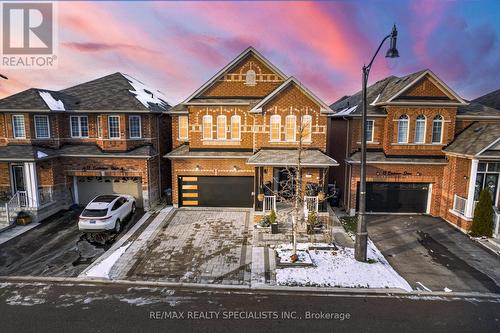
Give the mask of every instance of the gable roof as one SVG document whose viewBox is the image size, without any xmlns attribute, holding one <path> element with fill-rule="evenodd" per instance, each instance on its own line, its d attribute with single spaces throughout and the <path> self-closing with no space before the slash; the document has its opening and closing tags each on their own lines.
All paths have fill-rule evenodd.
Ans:
<svg viewBox="0 0 500 333">
<path fill-rule="evenodd" d="M 252 47 L 249 47 L 245 50 L 229 63 L 225 66 L 194 92 L 189 96 L 185 99 L 183 103 L 188 103 L 192 99 L 196 97 L 208 88 L 213 84 L 221 77 L 233 68 L 243 59 L 248 55 L 252 54 L 258 59 L 271 69 L 279 76 L 284 80 L 288 77 L 261 54 L 256 50 Z"/>
<path fill-rule="evenodd" d="M 0 109 L 3 110 L 9 109 L 16 110 L 40 110 L 49 111 L 50 109 L 44 101 L 39 92 L 45 92 L 56 93 L 48 90 L 43 90 L 34 88 L 30 88 L 21 92 L 11 95 L 0 100 Z"/>
<path fill-rule="evenodd" d="M 469 105 L 463 106 L 458 108 L 457 112 L 457 116 L 465 118 L 479 118 L 496 118 L 494 119 L 500 118 L 500 89 L 498 89 L 475 99 L 470 101 Z"/>
<path fill-rule="evenodd" d="M 500 110 L 500 89 L 491 92 L 477 98 L 472 101 L 495 109 Z"/>
<path fill-rule="evenodd" d="M 492 123 L 476 122 L 459 134 L 452 143 L 442 150 L 446 153 L 465 156 L 468 157 L 474 157 L 479 155 L 500 141 L 500 123 Z"/>
<path fill-rule="evenodd" d="M 277 96 L 279 93 L 292 84 L 295 84 L 304 94 L 310 98 L 320 106 L 320 113 L 327 114 L 332 114 L 333 112 L 328 105 L 321 100 L 306 87 L 302 83 L 292 76 L 289 78 L 273 91 L 269 94 L 263 99 L 250 109 L 249 113 L 262 113 L 262 107 L 267 103 Z"/>
</svg>

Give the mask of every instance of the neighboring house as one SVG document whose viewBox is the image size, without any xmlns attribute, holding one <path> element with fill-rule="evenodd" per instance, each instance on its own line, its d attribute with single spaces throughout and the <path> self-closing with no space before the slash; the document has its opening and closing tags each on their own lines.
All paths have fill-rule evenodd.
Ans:
<svg viewBox="0 0 500 333">
<path fill-rule="evenodd" d="M 105 193 L 127 193 L 136 197 L 138 206 L 148 208 L 159 199 L 163 191 L 170 182 L 168 164 L 160 156 L 168 151 L 171 138 L 169 117 L 161 115 L 170 108 L 163 95 L 130 76 L 120 73 L 116 73 L 101 78 L 58 91 L 32 88 L 0 100 L 0 193 L 3 201 L 8 203 L 12 210 L 30 210 L 37 221 L 74 203 L 84 205 L 97 195 Z M 5 205 L 2 205 L 3 217 L 5 221 Z"/>
<path fill-rule="evenodd" d="M 185 206 L 240 207 L 253 207 L 257 212 L 268 211 L 272 206 L 273 193 L 279 192 L 279 184 L 284 182 L 288 174 L 284 169 L 297 167 L 299 136 L 299 124 L 303 124 L 303 145 L 307 148 L 302 155 L 303 184 L 319 184 L 326 175 L 328 167 L 338 163 L 325 154 L 326 144 L 327 116 L 332 113 L 329 107 L 293 77 L 288 77 L 254 49 L 250 47 L 217 73 L 183 102 L 171 109 L 173 151 L 166 155 L 172 162 L 173 201 L 175 205 Z"/>
<path fill-rule="evenodd" d="M 370 86 L 367 91 L 368 100 L 367 149 L 367 212 L 410 213 L 423 213 L 441 217 L 465 231 L 470 228 L 475 202 L 482 187 L 490 189 L 496 206 L 499 206 L 500 144 L 500 111 L 474 101 L 468 103 L 453 91 L 429 69 L 401 77 L 390 76 Z M 342 191 L 342 204 L 353 215 L 357 207 L 359 178 L 360 146 L 361 92 L 351 96 L 342 98 L 330 106 L 336 113 L 330 117 L 328 154 L 340 162 L 340 167 L 332 169 L 330 181 L 335 181 Z"/>
</svg>

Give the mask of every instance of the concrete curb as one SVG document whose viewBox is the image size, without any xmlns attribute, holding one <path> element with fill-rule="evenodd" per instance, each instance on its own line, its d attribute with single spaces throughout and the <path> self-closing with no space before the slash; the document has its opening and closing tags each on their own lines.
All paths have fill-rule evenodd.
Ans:
<svg viewBox="0 0 500 333">
<path fill-rule="evenodd" d="M 26 276 L 0 276 L 0 281 L 9 282 L 32 283 L 73 283 L 93 285 L 118 285 L 159 287 L 184 288 L 203 290 L 220 290 L 240 292 L 291 293 L 302 293 L 307 292 L 308 295 L 320 294 L 320 295 L 343 296 L 392 297 L 420 297 L 469 298 L 494 299 L 500 301 L 500 294 L 473 292 L 440 292 L 414 291 L 408 292 L 401 289 L 376 289 L 354 288 L 333 288 L 278 286 L 262 285 L 252 287 L 248 285 L 232 285 L 167 282 L 151 281 L 111 280 L 92 278 L 66 277 L 48 277 Z"/>
<path fill-rule="evenodd" d="M 500 256 L 500 247 L 498 247 L 493 244 L 490 245 L 485 242 L 490 242 L 487 240 L 478 240 L 471 238 L 470 239 L 472 240 L 484 249 L 493 254 L 497 256 Z"/>
</svg>

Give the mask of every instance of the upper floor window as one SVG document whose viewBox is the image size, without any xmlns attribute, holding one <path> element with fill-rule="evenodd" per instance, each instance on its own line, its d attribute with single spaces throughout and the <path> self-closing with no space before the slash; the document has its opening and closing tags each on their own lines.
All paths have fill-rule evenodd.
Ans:
<svg viewBox="0 0 500 333">
<path fill-rule="evenodd" d="M 281 135 L 280 130 L 281 132 L 281 116 L 279 115 L 272 115 L 270 118 L 270 140 L 273 141 L 280 141 Z"/>
<path fill-rule="evenodd" d="M 227 120 L 225 115 L 221 115 L 217 116 L 217 139 L 222 140 L 228 139 L 227 138 Z"/>
<path fill-rule="evenodd" d="M 24 115 L 13 115 L 12 118 L 13 130 L 13 134 L 14 138 L 18 139 L 22 139 L 26 138 Z"/>
<path fill-rule="evenodd" d="M 426 122 L 426 118 L 424 115 L 420 115 L 416 117 L 415 137 L 415 143 L 425 143 L 425 134 Z"/>
<path fill-rule="evenodd" d="M 141 138 L 142 135 L 141 130 L 141 116 L 137 115 L 131 115 L 133 116 L 129 116 L 129 134 L 130 138 Z"/>
<path fill-rule="evenodd" d="M 365 127 L 366 137 L 366 141 L 369 142 L 373 142 L 374 140 L 374 120 L 367 120 Z"/>
<path fill-rule="evenodd" d="M 203 139 L 208 140 L 212 139 L 212 116 L 210 115 L 207 115 L 203 116 L 203 121 L 202 125 L 203 129 L 202 128 L 203 134 Z"/>
<path fill-rule="evenodd" d="M 302 141 L 305 142 L 311 142 L 312 140 L 312 116 L 310 115 L 304 115 L 303 117 L 302 115 L 302 120 L 301 127 L 302 125 L 301 133 Z"/>
<path fill-rule="evenodd" d="M 443 117 L 440 115 L 436 115 L 433 120 L 432 133 L 432 142 L 433 144 L 437 144 L 442 143 L 443 125 Z"/>
<path fill-rule="evenodd" d="M 253 70 L 251 69 L 246 72 L 245 80 L 245 84 L 248 85 L 252 85 L 250 86 L 256 85 L 256 72 Z"/>
<path fill-rule="evenodd" d="M 98 138 L 102 138 L 102 130 L 101 121 L 101 117 L 102 116 L 98 115 L 96 121 L 97 134 Z"/>
<path fill-rule="evenodd" d="M 292 115 L 288 115 L 285 119 L 286 130 L 285 131 L 285 140 L 288 141 L 296 141 L 296 116 Z"/>
<path fill-rule="evenodd" d="M 398 138 L 398 143 L 408 143 L 408 134 L 409 118 L 406 114 L 399 116 L 398 123 L 398 135 L 397 140 Z"/>
<path fill-rule="evenodd" d="M 188 140 L 188 116 L 179 116 L 178 119 L 178 136 L 179 140 Z"/>
<path fill-rule="evenodd" d="M 108 116 L 108 135 L 110 139 L 119 139 L 120 137 L 120 116 L 114 115 L 112 116 Z"/>
<path fill-rule="evenodd" d="M 34 118 L 34 122 L 35 132 L 36 138 L 49 138 L 50 136 L 49 123 L 49 117 L 46 115 L 35 115 Z"/>
<path fill-rule="evenodd" d="M 70 117 L 71 133 L 71 137 L 78 138 L 88 138 L 88 117 L 86 116 L 72 116 Z"/>
<path fill-rule="evenodd" d="M 241 138 L 241 117 L 237 115 L 233 115 L 231 118 L 231 139 L 236 140 L 240 140 Z"/>
</svg>

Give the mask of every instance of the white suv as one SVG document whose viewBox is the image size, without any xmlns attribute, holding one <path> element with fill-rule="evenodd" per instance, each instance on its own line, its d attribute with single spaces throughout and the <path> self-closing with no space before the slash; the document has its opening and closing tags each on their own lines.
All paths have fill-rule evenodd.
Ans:
<svg viewBox="0 0 500 333">
<path fill-rule="evenodd" d="M 136 207 L 135 198 L 129 195 L 101 195 L 93 199 L 84 209 L 79 218 L 78 226 L 79 230 L 89 232 L 99 232 L 111 230 L 116 233 L 120 232 L 122 228 L 122 221 L 135 212 Z"/>
</svg>

